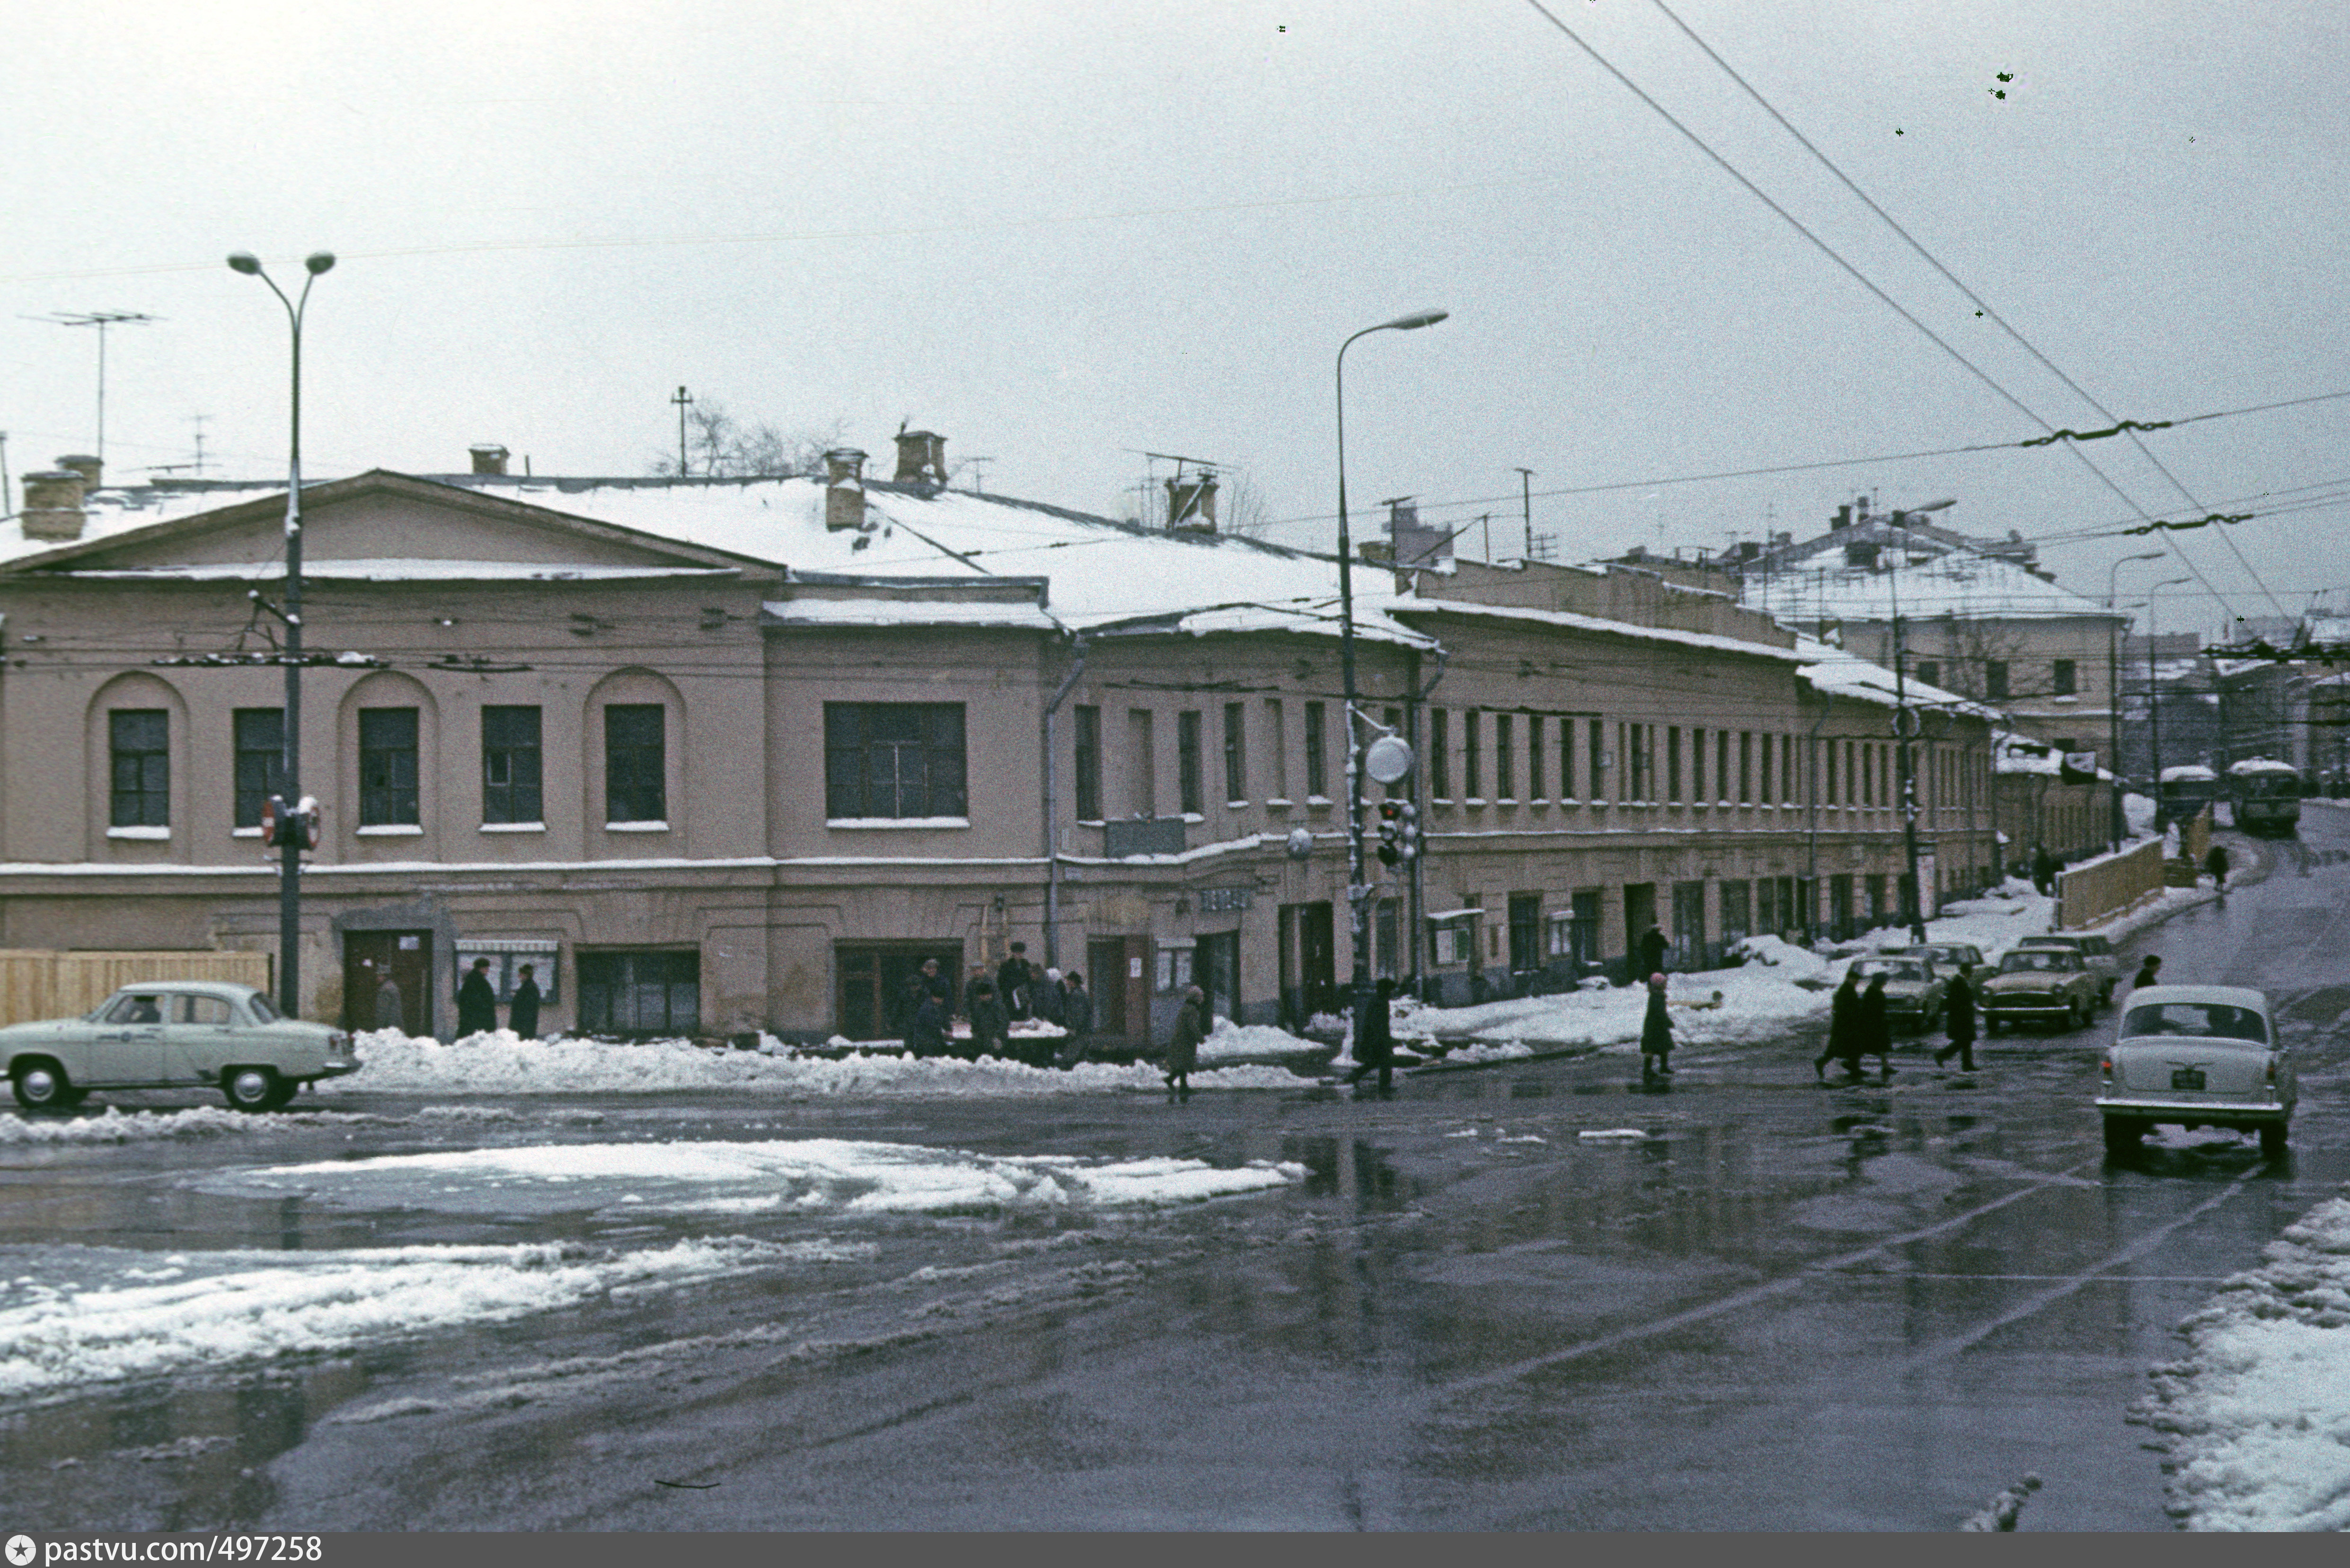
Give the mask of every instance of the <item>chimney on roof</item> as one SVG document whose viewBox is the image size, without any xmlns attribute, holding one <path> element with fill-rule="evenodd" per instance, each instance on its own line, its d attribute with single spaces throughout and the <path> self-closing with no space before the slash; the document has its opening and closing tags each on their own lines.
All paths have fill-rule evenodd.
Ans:
<svg viewBox="0 0 2350 1568">
<path fill-rule="evenodd" d="M 1388 525 L 1393 562 L 1403 567 L 1433 568 L 1453 558 L 1452 539 L 1450 531 L 1419 523 L 1415 501 L 1410 497 L 1390 498 Z"/>
<path fill-rule="evenodd" d="M 1743 563 L 1753 561 L 1762 554 L 1762 546 L 1760 543 L 1752 541 L 1739 541 L 1736 545 L 1734 558 L 1735 562 Z"/>
<path fill-rule="evenodd" d="M 480 443 L 469 447 L 473 473 L 479 475 L 504 475 L 507 472 L 509 452 L 504 446 L 494 443 Z"/>
<path fill-rule="evenodd" d="M 1830 523 L 1830 531 L 1838 531 L 1848 527 L 1851 524 L 1853 508 L 1849 504 L 1838 507 Z"/>
<path fill-rule="evenodd" d="M 102 460 L 98 456 L 87 454 L 68 454 L 56 459 L 56 469 L 71 471 L 80 475 L 84 483 L 84 494 L 93 493 L 101 487 Z"/>
<path fill-rule="evenodd" d="M 866 520 L 866 502 L 861 472 L 868 454 L 860 450 L 844 447 L 828 450 L 823 454 L 827 469 L 826 524 L 827 531 L 837 532 L 863 527 Z"/>
<path fill-rule="evenodd" d="M 1878 565 L 1879 545 L 1872 540 L 1847 544 L 1845 547 L 1846 561 L 1848 568 L 1875 570 Z"/>
<path fill-rule="evenodd" d="M 1168 494 L 1168 527 L 1170 531 L 1216 533 L 1215 502 L 1218 482 L 1214 472 L 1204 472 L 1193 479 L 1174 478 L 1165 482 Z"/>
<path fill-rule="evenodd" d="M 925 431 L 902 431 L 896 436 L 897 452 L 896 482 L 931 485 L 943 489 L 947 482 L 943 455 L 945 438 L 941 435 Z"/>
<path fill-rule="evenodd" d="M 23 477 L 23 504 L 18 517 L 26 538 L 58 543 L 77 541 L 83 533 L 86 518 L 83 507 L 86 482 L 84 473 L 73 470 L 62 469 L 26 473 Z"/>
</svg>

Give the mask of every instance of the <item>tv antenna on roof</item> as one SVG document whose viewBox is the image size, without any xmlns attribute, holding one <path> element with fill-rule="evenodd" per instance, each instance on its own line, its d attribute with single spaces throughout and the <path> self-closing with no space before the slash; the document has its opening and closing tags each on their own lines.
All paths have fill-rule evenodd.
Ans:
<svg viewBox="0 0 2350 1568">
<path fill-rule="evenodd" d="M 97 429 L 94 454 L 103 462 L 105 449 L 106 338 L 108 327 L 116 325 L 150 323 L 162 318 L 148 314 L 130 311 L 101 310 L 88 312 L 54 312 L 45 316 L 27 316 L 25 319 L 42 320 L 62 325 L 96 327 L 98 337 Z"/>
</svg>

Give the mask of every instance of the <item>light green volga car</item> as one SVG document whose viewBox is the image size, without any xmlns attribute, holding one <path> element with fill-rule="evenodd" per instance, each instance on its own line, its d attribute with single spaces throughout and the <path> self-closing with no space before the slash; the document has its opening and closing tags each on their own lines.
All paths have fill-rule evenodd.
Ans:
<svg viewBox="0 0 2350 1568">
<path fill-rule="evenodd" d="M 18 1103 L 27 1109 L 70 1109 L 94 1090 L 170 1088 L 199 1084 L 217 1087 L 236 1110 L 263 1111 L 281 1108 L 304 1083 L 357 1071 L 350 1035 L 323 1024 L 283 1017 L 264 993 L 240 983 L 188 981 L 126 986 L 84 1017 L 0 1027 L 0 1055 Z"/>
</svg>

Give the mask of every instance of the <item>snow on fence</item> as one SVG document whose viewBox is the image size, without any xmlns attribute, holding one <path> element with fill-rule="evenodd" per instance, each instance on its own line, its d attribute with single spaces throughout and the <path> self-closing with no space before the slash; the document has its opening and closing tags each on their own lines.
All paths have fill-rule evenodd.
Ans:
<svg viewBox="0 0 2350 1568">
<path fill-rule="evenodd" d="M 2163 840 L 2157 838 L 2064 868 L 2057 877 L 2058 929 L 2078 929 L 2104 923 L 2159 895 L 2165 886 Z"/>
<path fill-rule="evenodd" d="M 265 990 L 270 985 L 271 955 L 260 952 L 199 950 L 179 951 L 63 951 L 35 950 L 0 950 L 0 1025 L 78 1015 L 88 1012 L 122 985 L 164 980 L 193 980 L 243 982 Z"/>
</svg>

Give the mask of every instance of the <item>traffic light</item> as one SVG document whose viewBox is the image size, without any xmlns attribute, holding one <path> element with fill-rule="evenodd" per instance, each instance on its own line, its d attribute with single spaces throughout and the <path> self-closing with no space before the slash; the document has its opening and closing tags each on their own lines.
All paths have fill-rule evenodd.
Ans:
<svg viewBox="0 0 2350 1568">
<path fill-rule="evenodd" d="M 1409 861 L 1417 858 L 1420 852 L 1420 834 L 1416 805 L 1409 801 L 1396 803 L 1399 808 L 1399 820 L 1397 836 L 1399 855 L 1402 860 Z"/>
<path fill-rule="evenodd" d="M 1385 800 L 1379 803 L 1379 843 L 1377 853 L 1379 859 L 1385 866 L 1395 867 L 1403 857 L 1400 844 L 1400 834 L 1404 804 L 1395 800 Z"/>
</svg>

